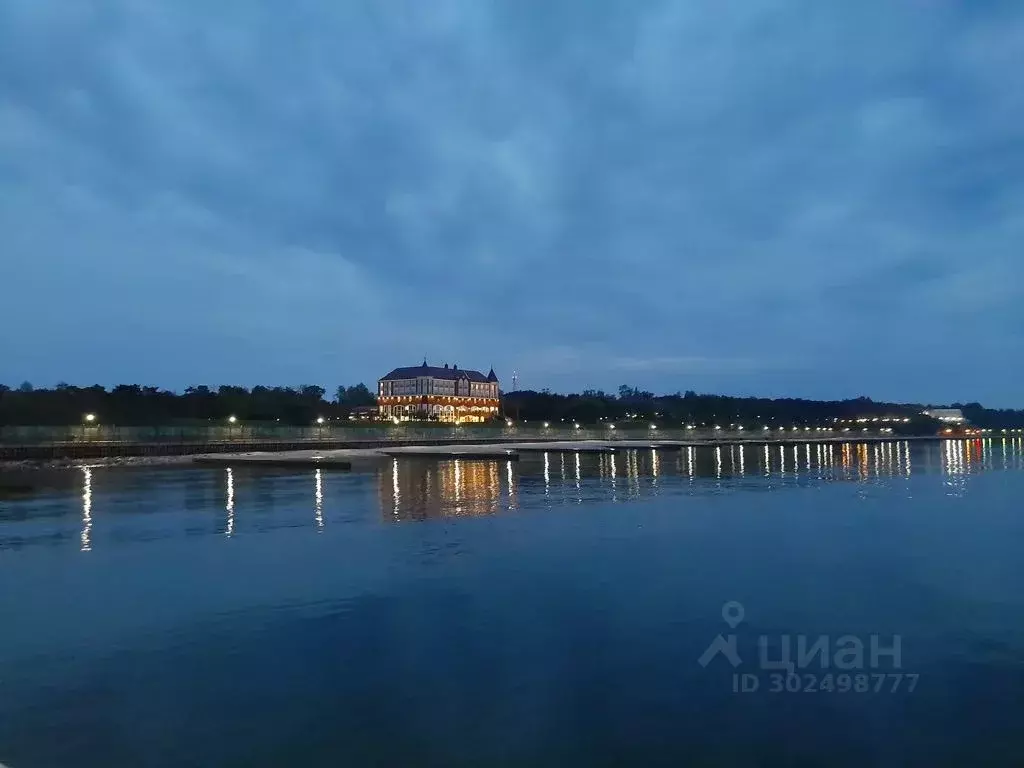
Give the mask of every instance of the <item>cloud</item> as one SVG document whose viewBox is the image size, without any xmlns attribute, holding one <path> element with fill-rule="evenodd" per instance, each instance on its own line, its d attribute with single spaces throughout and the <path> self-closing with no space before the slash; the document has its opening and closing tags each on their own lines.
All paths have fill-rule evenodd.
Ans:
<svg viewBox="0 0 1024 768">
<path fill-rule="evenodd" d="M 1017 135 L 1024 101 L 1011 76 L 1024 65 L 1024 11 L 1011 3 L 968 7 L 950 0 L 829 6 L 805 0 L 513 3 L 480 0 L 343 4 L 306 0 L 272 8 L 239 2 L 142 4 L 115 0 L 57 8 L 28 0 L 0 5 L 0 202 L 5 287 L 16 286 L 0 309 L 0 353 L 18 380 L 146 381 L 176 387 L 199 381 L 362 381 L 421 355 L 522 372 L 536 386 L 615 387 L 626 372 L 647 388 L 741 391 L 793 386 L 795 395 L 875 394 L 892 398 L 1014 402 L 1006 380 L 977 377 L 971 369 L 998 362 L 1020 373 L 1023 274 L 1019 253 L 1024 195 L 1024 146 Z M 83 327 L 101 355 L 82 351 Z"/>
</svg>

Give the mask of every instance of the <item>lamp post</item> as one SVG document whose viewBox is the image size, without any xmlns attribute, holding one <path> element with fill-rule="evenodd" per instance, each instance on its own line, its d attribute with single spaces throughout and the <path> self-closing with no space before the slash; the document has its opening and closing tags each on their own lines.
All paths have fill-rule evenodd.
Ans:
<svg viewBox="0 0 1024 768">
<path fill-rule="evenodd" d="M 231 415 L 228 417 L 229 429 L 229 439 L 233 439 L 233 430 L 234 426 L 237 421 L 237 417 L 235 415 Z"/>
<path fill-rule="evenodd" d="M 323 416 L 319 416 L 316 420 L 318 427 L 318 439 L 322 439 L 322 435 L 323 425 L 325 420 Z"/>
<path fill-rule="evenodd" d="M 96 415 L 93 413 L 85 413 L 83 417 L 82 438 L 85 439 L 86 435 L 86 426 L 92 426 L 96 421 Z"/>
</svg>

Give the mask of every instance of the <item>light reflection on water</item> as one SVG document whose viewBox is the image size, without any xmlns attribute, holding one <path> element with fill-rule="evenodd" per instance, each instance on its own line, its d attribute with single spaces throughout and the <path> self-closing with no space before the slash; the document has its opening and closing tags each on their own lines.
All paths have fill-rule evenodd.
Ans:
<svg viewBox="0 0 1024 768">
<path fill-rule="evenodd" d="M 760 489 L 817 482 L 883 483 L 920 474 L 938 474 L 950 495 L 966 495 L 971 475 L 984 471 L 1024 469 L 1024 438 L 1002 437 L 917 444 L 905 440 L 870 444 L 808 444 L 770 448 L 739 445 L 702 448 L 630 449 L 612 453 L 559 452 L 525 453 L 520 461 L 397 459 L 375 472 L 378 499 L 386 520 L 403 521 L 450 517 L 488 515 L 507 510 L 599 501 L 618 502 L 666 493 L 672 495 L 708 489 L 694 482 L 712 477 L 718 490 L 740 487 Z M 270 509 L 281 501 L 264 487 L 258 498 L 249 493 L 252 486 L 275 485 L 271 476 L 242 467 L 222 470 L 223 534 L 230 538 L 236 534 L 237 515 L 255 503 Z M 123 469 L 89 466 L 79 469 L 81 506 L 78 549 L 86 553 L 94 549 L 95 524 L 102 526 L 103 500 L 96 497 L 95 483 L 102 478 L 104 486 L 115 481 Z M 313 527 L 322 533 L 327 522 L 325 488 L 332 482 L 321 468 L 309 471 Z M 0 528 L 0 547 L 27 543 L 9 530 Z M 278 482 L 301 486 L 303 473 L 291 473 L 278 478 Z M 626 494 L 620 494 L 620 464 L 625 466 Z M 552 460 L 559 462 L 559 474 L 552 474 Z M 17 504 L 30 507 L 36 502 L 27 498 Z M 540 482 L 540 495 L 535 493 L 535 476 Z"/>
</svg>

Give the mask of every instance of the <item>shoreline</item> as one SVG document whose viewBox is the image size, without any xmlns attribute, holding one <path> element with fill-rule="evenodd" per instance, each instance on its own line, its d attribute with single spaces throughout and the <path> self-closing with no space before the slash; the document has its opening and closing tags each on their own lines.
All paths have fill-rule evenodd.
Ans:
<svg viewBox="0 0 1024 768">
<path fill-rule="evenodd" d="M 585 439 L 524 439 L 504 438 L 469 441 L 456 439 L 375 441 L 336 447 L 306 446 L 289 450 L 268 450 L 246 445 L 204 446 L 213 450 L 156 455 L 142 452 L 108 456 L 6 459 L 0 458 L 0 473 L 104 467 L 154 467 L 213 466 L 234 463 L 256 466 L 315 466 L 322 460 L 325 467 L 333 461 L 354 459 L 362 463 L 402 457 L 443 459 L 464 458 L 500 458 L 499 454 L 523 451 L 535 452 L 549 450 L 553 452 L 608 451 L 651 448 L 669 450 L 706 447 L 803 445 L 808 444 L 864 444 L 896 442 L 933 442 L 979 438 L 951 435 L 902 436 L 890 435 L 803 437 L 794 435 L 768 438 L 726 436 L 684 440 L 652 438 L 648 439 L 623 438 L 611 440 Z M 120 444 L 118 450 L 145 449 L 145 443 L 136 446 Z M 219 446 L 235 450 L 216 450 Z"/>
</svg>

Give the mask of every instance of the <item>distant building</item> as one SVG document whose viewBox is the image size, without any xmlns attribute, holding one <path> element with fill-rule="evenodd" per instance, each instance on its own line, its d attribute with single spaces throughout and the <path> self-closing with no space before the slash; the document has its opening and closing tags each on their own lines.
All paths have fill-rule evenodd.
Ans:
<svg viewBox="0 0 1024 768">
<path fill-rule="evenodd" d="M 378 381 L 378 407 L 381 418 L 406 420 L 427 419 L 448 422 L 481 422 L 497 416 L 499 408 L 499 382 L 492 368 L 487 376 L 475 370 L 461 369 L 456 366 L 430 367 L 425 360 L 422 365 L 394 369 Z"/>
<path fill-rule="evenodd" d="M 923 411 L 923 414 L 944 423 L 953 424 L 963 424 L 966 420 L 960 409 L 931 409 Z"/>
<path fill-rule="evenodd" d="M 356 406 L 351 409 L 349 420 L 371 420 L 376 418 L 378 414 L 378 410 L 377 406 Z"/>
</svg>

